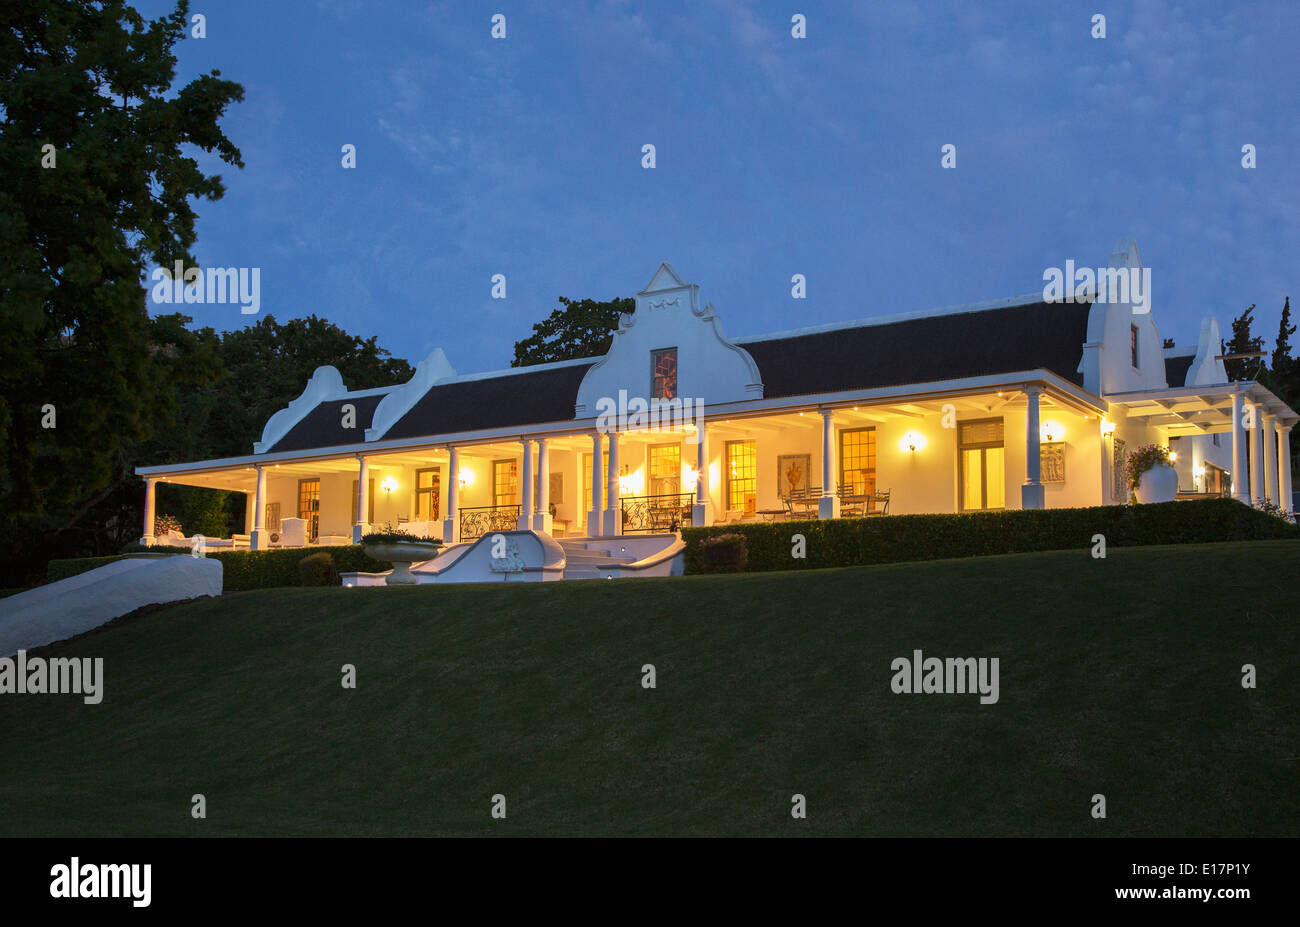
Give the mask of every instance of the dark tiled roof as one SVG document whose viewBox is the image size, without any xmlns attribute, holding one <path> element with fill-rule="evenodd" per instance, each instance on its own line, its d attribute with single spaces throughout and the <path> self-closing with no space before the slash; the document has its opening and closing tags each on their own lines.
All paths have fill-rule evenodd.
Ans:
<svg viewBox="0 0 1300 927">
<path fill-rule="evenodd" d="M 1090 304 L 1039 303 L 937 316 L 739 344 L 752 355 L 759 369 L 766 399 L 854 389 L 866 389 L 1045 368 L 1081 386 L 1083 376 L 1077 372 L 1086 338 Z"/>
<path fill-rule="evenodd" d="M 357 443 L 364 441 L 364 431 L 371 423 L 374 411 L 385 394 L 375 394 L 366 396 L 341 398 L 320 403 L 305 416 L 269 450 L 273 451 L 290 451 Z M 342 428 L 343 416 L 342 406 L 349 403 L 354 404 L 356 411 L 356 427 L 348 429 Z"/>
<path fill-rule="evenodd" d="M 1179 387 L 1185 385 L 1186 376 L 1194 357 L 1188 354 L 1187 356 L 1165 357 L 1166 380 L 1169 387 Z"/>
<path fill-rule="evenodd" d="M 383 435 L 383 439 L 408 438 L 483 429 L 507 427 L 573 419 L 578 388 L 591 364 L 575 364 L 570 366 L 533 371 L 522 368 L 519 372 L 483 379 L 435 385 L 397 422 Z"/>
</svg>

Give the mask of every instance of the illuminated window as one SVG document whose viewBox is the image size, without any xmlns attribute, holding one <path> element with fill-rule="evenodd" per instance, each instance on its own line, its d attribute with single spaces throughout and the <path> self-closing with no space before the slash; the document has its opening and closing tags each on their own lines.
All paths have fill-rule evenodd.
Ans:
<svg viewBox="0 0 1300 927">
<path fill-rule="evenodd" d="M 519 504 L 519 485 L 517 463 L 515 459 L 493 461 L 493 503 L 495 507 L 508 506 Z"/>
<path fill-rule="evenodd" d="M 756 510 L 756 460 L 755 441 L 727 441 L 726 446 L 727 481 L 726 485 L 727 511 L 741 511 L 751 514 Z"/>
<path fill-rule="evenodd" d="M 307 523 L 307 531 L 308 539 L 314 541 L 318 538 L 320 498 L 320 484 L 319 479 L 299 480 L 299 494 L 298 517 L 304 519 Z"/>
<path fill-rule="evenodd" d="M 653 445 L 649 449 L 650 494 L 654 495 L 675 494 L 680 492 L 681 472 L 680 445 L 676 444 Z"/>
<path fill-rule="evenodd" d="M 592 460 L 590 451 L 582 454 L 581 482 L 584 488 L 584 511 L 590 511 L 592 507 Z M 608 473 L 608 451 L 602 451 L 602 463 L 601 472 L 603 476 Z M 602 485 L 607 489 L 607 478 Z"/>
<path fill-rule="evenodd" d="M 677 397 L 677 348 L 668 348 L 652 351 L 652 371 L 651 398 L 669 399 Z"/>
<path fill-rule="evenodd" d="M 1005 465 L 1003 420 L 998 418 L 960 422 L 958 439 L 959 467 L 959 501 L 962 512 L 1005 508 Z"/>
<path fill-rule="evenodd" d="M 416 508 L 415 521 L 437 520 L 440 516 L 440 467 L 416 470 Z M 372 498 L 373 496 L 373 480 L 372 482 Z"/>
<path fill-rule="evenodd" d="M 876 490 L 876 430 L 873 426 L 864 428 L 845 429 L 840 432 L 839 475 L 839 487 L 857 496 L 874 494 Z"/>
</svg>

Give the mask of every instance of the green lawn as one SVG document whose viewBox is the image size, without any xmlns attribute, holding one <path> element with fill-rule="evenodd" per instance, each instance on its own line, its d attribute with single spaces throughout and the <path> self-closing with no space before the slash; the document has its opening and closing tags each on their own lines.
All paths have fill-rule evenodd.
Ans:
<svg viewBox="0 0 1300 927">
<path fill-rule="evenodd" d="M 280 589 L 232 594 L 136 616 L 38 654 L 104 657 L 104 703 L 90 707 L 74 696 L 0 696 L 0 834 L 437 834 L 1296 835 L 1300 828 L 1300 668 L 1295 591 L 1300 542 L 1269 541 L 1110 550 L 1108 560 L 1093 560 L 1086 550 L 792 573 L 468 587 Z M 977 696 L 894 695 L 890 662 L 919 648 L 931 656 L 1000 658 L 1000 701 L 982 706 Z M 494 821 L 488 812 L 494 792 L 507 795 L 508 818 Z M 1097 822 L 1088 814 L 1093 793 L 1106 794 L 1108 818 Z M 807 795 L 808 820 L 791 819 L 790 796 Z M 1240 687 L 1243 663 L 1258 666 L 1258 689 Z M 339 686 L 344 662 L 357 665 L 358 689 Z M 641 666 L 655 664 L 659 687 L 641 689 Z M 207 798 L 207 820 L 189 816 L 194 792 Z"/>
</svg>

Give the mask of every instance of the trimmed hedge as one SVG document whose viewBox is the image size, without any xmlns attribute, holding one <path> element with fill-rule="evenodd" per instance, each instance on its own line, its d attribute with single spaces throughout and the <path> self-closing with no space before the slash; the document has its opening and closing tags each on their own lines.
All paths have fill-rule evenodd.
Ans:
<svg viewBox="0 0 1300 927">
<path fill-rule="evenodd" d="M 1218 498 L 1144 505 L 876 517 L 684 528 L 686 574 L 707 572 L 700 544 L 705 537 L 728 533 L 744 535 L 750 572 L 818 568 L 1067 549 L 1091 549 L 1093 534 L 1103 534 L 1108 548 L 1143 545 L 1300 538 L 1300 527 L 1231 499 Z M 792 558 L 793 534 L 806 537 L 805 559 Z"/>
<path fill-rule="evenodd" d="M 109 556 L 50 560 L 47 565 L 46 576 L 47 582 L 55 582 L 105 565 L 124 558 L 121 554 Z"/>
<path fill-rule="evenodd" d="M 389 564 L 371 559 L 358 544 L 335 547 L 316 547 L 254 551 L 209 550 L 206 557 L 219 560 L 223 565 L 223 590 L 227 592 L 302 585 L 298 562 L 309 556 L 322 553 L 332 556 L 336 575 L 345 572 L 381 572 L 390 568 Z M 47 566 L 47 578 L 51 583 L 123 558 L 119 556 L 54 560 Z M 186 548 L 151 548 L 154 552 L 190 553 Z"/>
</svg>

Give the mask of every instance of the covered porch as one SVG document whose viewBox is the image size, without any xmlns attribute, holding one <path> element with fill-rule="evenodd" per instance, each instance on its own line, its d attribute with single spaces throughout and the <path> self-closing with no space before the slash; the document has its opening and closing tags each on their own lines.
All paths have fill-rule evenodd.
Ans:
<svg viewBox="0 0 1300 927">
<path fill-rule="evenodd" d="M 384 447 L 326 449 L 309 455 L 277 454 L 141 470 L 147 484 L 143 542 L 166 543 L 155 534 L 155 488 L 160 481 L 245 493 L 244 531 L 228 539 L 209 539 L 209 546 L 286 547 L 356 543 L 367 531 L 387 527 L 453 544 L 498 531 L 529 529 L 568 539 L 670 533 L 682 527 L 805 518 L 882 517 L 898 513 L 959 512 L 1025 507 L 1104 505 L 1104 413 L 1086 393 L 1046 372 L 1029 382 L 991 380 L 939 391 L 913 386 L 852 395 L 801 397 L 776 403 L 735 403 L 655 430 L 571 421 L 525 434 L 456 437 Z"/>
</svg>

